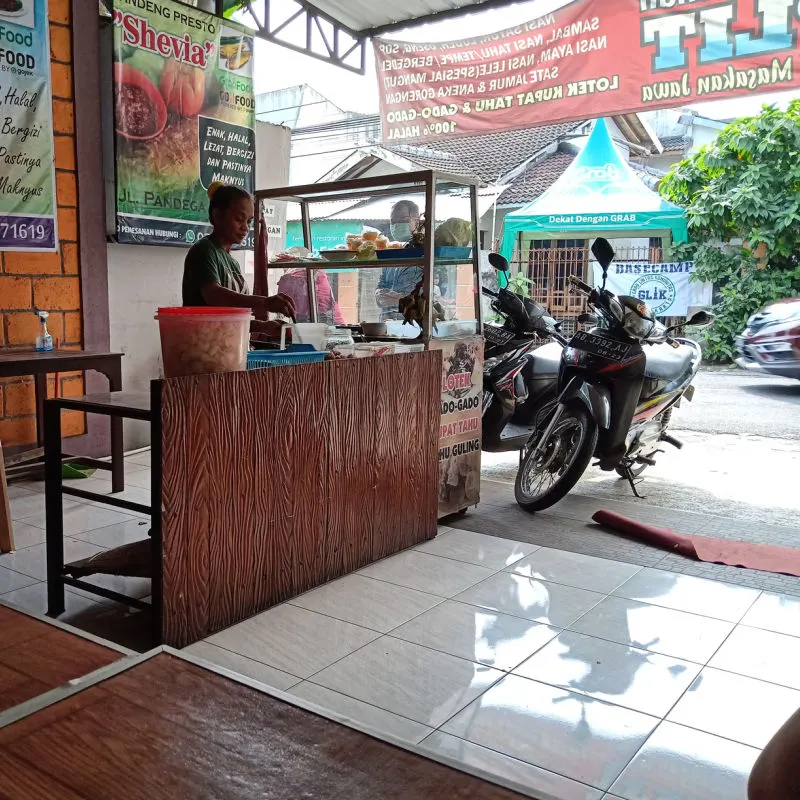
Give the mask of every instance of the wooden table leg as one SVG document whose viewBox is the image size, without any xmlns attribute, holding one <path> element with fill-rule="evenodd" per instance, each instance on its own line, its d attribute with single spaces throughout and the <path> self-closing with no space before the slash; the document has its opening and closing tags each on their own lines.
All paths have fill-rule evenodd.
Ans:
<svg viewBox="0 0 800 800">
<path fill-rule="evenodd" d="M 63 580 L 64 554 L 63 511 L 62 507 L 61 410 L 56 400 L 45 405 L 44 415 L 45 455 L 46 534 L 47 585 L 48 601 L 47 615 L 55 617 L 63 613 L 65 609 L 65 588 Z"/>
<path fill-rule="evenodd" d="M 123 418 L 116 416 L 110 417 L 111 435 L 112 481 L 112 493 L 121 492 L 125 489 L 124 476 L 124 455 Z M 109 381 L 109 391 L 122 391 L 122 375 L 121 358 L 117 358 L 105 371 Z"/>
<path fill-rule="evenodd" d="M 2 443 L 0 443 L 0 553 L 6 553 L 11 552 L 15 549 L 7 486 L 2 447 Z"/>
</svg>

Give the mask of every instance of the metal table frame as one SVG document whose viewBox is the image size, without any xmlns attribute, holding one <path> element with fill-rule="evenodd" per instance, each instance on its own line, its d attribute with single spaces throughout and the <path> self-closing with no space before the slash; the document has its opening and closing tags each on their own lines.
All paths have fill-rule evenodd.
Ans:
<svg viewBox="0 0 800 800">
<path fill-rule="evenodd" d="M 160 413 L 153 412 L 160 407 L 160 383 L 154 380 L 152 392 L 113 392 L 73 398 L 56 398 L 47 400 L 44 406 L 44 436 L 46 515 L 46 542 L 48 601 L 47 615 L 57 617 L 65 611 L 65 586 L 71 586 L 138 609 L 152 609 L 155 641 L 161 642 L 161 607 L 162 583 L 160 492 L 161 483 L 160 438 Z M 151 588 L 151 603 L 64 574 L 64 532 L 62 499 L 64 495 L 72 496 L 151 516 L 150 540 L 152 549 Z M 152 469 L 151 506 L 63 485 L 62 464 L 61 414 L 62 410 L 75 410 L 107 416 L 121 428 L 123 419 L 133 419 L 150 422 L 152 429 L 154 459 Z M 112 484 L 112 492 L 118 491 Z M 121 455 L 118 462 L 124 463 Z"/>
</svg>

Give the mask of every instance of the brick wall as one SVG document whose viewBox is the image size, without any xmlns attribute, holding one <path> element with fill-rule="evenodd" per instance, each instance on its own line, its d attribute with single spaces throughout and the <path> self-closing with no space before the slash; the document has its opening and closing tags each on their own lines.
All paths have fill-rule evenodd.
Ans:
<svg viewBox="0 0 800 800">
<path fill-rule="evenodd" d="M 18 253 L 0 252 L 0 345 L 33 345 L 38 329 L 38 320 L 34 310 L 50 311 L 48 327 L 53 337 L 59 339 L 63 347 L 80 348 L 82 341 L 82 324 L 78 245 L 76 155 L 75 157 L 71 22 L 71 0 L 49 0 L 51 60 L 51 77 L 58 214 L 58 232 L 60 251 L 56 253 Z M 5 448 L 35 442 L 34 397 L 32 379 L 13 379 L 0 380 L 0 440 Z M 59 389 L 63 395 L 73 396 L 83 393 L 82 373 L 61 374 Z M 85 432 L 85 419 L 80 413 L 64 413 L 63 425 L 64 435 L 78 435 Z M 50 376 L 49 395 L 54 396 L 55 378 Z"/>
</svg>

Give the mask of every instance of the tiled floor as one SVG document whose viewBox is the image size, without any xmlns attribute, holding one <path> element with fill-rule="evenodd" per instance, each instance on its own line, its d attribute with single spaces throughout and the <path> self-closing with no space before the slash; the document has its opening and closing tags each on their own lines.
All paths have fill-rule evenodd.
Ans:
<svg viewBox="0 0 800 800">
<path fill-rule="evenodd" d="M 188 651 L 365 726 L 524 785 L 531 795 L 569 800 L 661 800 L 745 800 L 748 771 L 770 737 L 800 704 L 800 684 L 795 666 L 800 656 L 800 598 L 765 594 L 761 591 L 442 527 L 436 539 L 308 593 L 190 647 Z"/>
<path fill-rule="evenodd" d="M 16 549 L 14 553 L 0 555 L 0 599 L 19 608 L 37 613 L 46 613 L 46 567 L 44 487 L 42 482 L 12 483 L 9 488 L 11 513 Z M 65 556 L 68 561 L 84 558 L 108 548 L 147 537 L 149 518 L 75 498 L 64 498 Z M 123 644 L 138 648 L 140 639 L 148 647 L 150 641 L 143 641 L 140 632 L 147 636 L 147 626 L 136 626 L 132 639 L 128 639 L 130 611 L 113 602 L 77 589 L 66 588 L 66 612 L 61 619 L 105 637 L 115 628 L 126 633 L 118 639 Z M 126 492 L 120 495 L 143 503 L 149 503 L 149 491 L 140 487 L 150 485 L 150 452 L 146 452 L 126 456 Z M 135 597 L 146 597 L 150 592 L 150 580 L 92 576 L 91 581 Z M 77 487 L 101 493 L 110 493 L 110 471 L 97 471 L 92 478 L 69 482 Z"/>
<path fill-rule="evenodd" d="M 747 775 L 757 755 L 784 720 L 800 706 L 800 680 L 794 667 L 800 658 L 800 597 L 657 569 L 665 554 L 641 550 L 640 564 L 608 559 L 470 531 L 443 528 L 435 539 L 278 606 L 189 648 L 193 654 L 366 726 L 524 785 L 531 795 L 569 800 L 684 800 L 744 800 Z M 19 552 L 0 557 L 0 599 L 37 611 L 44 610 L 44 527 L 41 485 L 12 486 L 12 511 Z M 64 504 L 69 523 L 68 557 L 76 557 L 147 536 L 144 519 L 71 499 Z M 535 529 L 585 536 L 582 499 L 577 497 L 568 514 L 536 516 Z M 69 589 L 67 619 L 80 625 L 107 611 L 106 603 Z M 146 502 L 149 477 L 149 453 L 128 457 L 128 496 Z M 82 485 L 103 491 L 111 489 L 107 473 L 100 473 Z M 144 595 L 149 587 L 142 582 L 126 582 L 127 590 Z"/>
</svg>

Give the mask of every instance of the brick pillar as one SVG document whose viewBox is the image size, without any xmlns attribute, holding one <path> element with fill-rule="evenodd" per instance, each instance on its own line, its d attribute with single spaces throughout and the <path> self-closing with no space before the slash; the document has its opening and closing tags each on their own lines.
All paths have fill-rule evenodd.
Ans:
<svg viewBox="0 0 800 800">
<path fill-rule="evenodd" d="M 58 253 L 0 253 L 0 344 L 25 345 L 33 346 L 38 328 L 36 309 L 50 312 L 48 327 L 51 334 L 59 339 L 63 347 L 80 348 L 82 343 L 81 291 L 78 249 L 79 245 L 73 81 L 73 56 L 71 22 L 71 0 L 49 0 L 52 95 L 59 249 Z M 5 448 L 32 444 L 35 440 L 35 424 L 32 380 L 15 378 L 0 381 L 0 440 Z M 60 391 L 70 396 L 83 393 L 83 377 L 79 372 L 60 375 Z M 63 416 L 64 433 L 70 436 L 85 433 L 85 417 L 75 413 Z M 52 378 L 50 384 L 51 397 L 55 388 Z"/>
</svg>

